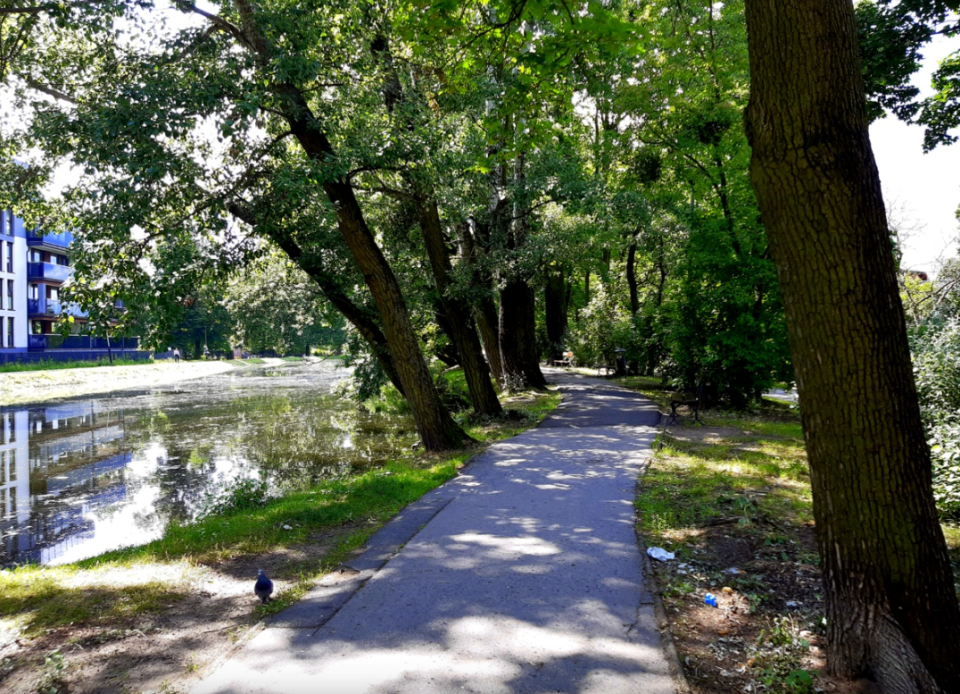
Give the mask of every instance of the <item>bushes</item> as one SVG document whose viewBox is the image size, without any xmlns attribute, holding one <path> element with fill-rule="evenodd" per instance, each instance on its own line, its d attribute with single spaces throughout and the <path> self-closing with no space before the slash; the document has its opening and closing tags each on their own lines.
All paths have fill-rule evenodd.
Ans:
<svg viewBox="0 0 960 694">
<path fill-rule="evenodd" d="M 915 375 L 922 414 L 933 458 L 934 492 L 941 515 L 946 518 L 960 519 L 960 318 L 947 318 L 932 316 L 912 327 L 910 333 Z"/>
</svg>

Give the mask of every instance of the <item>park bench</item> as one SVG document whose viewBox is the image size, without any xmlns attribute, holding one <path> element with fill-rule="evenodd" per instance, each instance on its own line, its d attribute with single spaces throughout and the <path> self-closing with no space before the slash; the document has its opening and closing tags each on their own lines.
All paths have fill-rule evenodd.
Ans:
<svg viewBox="0 0 960 694">
<path fill-rule="evenodd" d="M 699 410 L 701 402 L 703 390 L 703 383 L 701 382 L 694 397 L 678 397 L 670 400 L 671 413 L 666 425 L 678 424 L 678 417 L 684 416 L 678 412 L 678 408 L 685 407 L 691 410 L 694 422 L 704 425 L 699 416 Z"/>
</svg>

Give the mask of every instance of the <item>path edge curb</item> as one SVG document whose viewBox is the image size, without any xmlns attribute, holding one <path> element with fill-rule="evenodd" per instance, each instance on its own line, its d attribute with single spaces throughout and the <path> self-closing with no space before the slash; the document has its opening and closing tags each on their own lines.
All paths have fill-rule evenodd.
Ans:
<svg viewBox="0 0 960 694">
<path fill-rule="evenodd" d="M 637 542 L 641 555 L 642 571 L 645 579 L 647 589 L 652 599 L 654 612 L 660 634 L 661 643 L 674 684 L 677 694 L 693 694 L 693 690 L 686 676 L 670 629 L 667 614 L 661 598 L 661 591 L 656 579 L 650 559 L 646 552 L 647 544 L 640 525 L 635 506 L 635 531 Z M 659 439 L 659 434 L 651 445 L 650 455 L 638 474 L 635 487 L 635 500 L 642 491 L 643 487 L 643 480 L 655 453 L 653 446 Z"/>
</svg>

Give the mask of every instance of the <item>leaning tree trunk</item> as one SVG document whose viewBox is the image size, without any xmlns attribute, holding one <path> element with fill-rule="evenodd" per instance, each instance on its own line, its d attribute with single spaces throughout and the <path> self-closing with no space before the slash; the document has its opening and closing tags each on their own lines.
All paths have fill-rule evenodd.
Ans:
<svg viewBox="0 0 960 694">
<path fill-rule="evenodd" d="M 497 310 L 492 294 L 492 281 L 488 273 L 478 267 L 477 244 L 468 223 L 457 225 L 457 231 L 462 261 L 470 267 L 472 284 L 481 296 L 475 308 L 475 318 L 483 347 L 491 373 L 498 389 L 503 384 L 503 371 L 499 347 Z"/>
<path fill-rule="evenodd" d="M 367 223 L 349 180 L 340 175 L 323 180 L 322 189 L 337 215 L 340 234 L 359 268 L 378 308 L 384 333 L 425 450 L 441 451 L 459 448 L 471 440 L 444 408 L 421 351 L 399 283 Z M 309 105 L 303 91 L 291 82 L 278 82 L 273 88 L 279 103 L 281 114 L 306 156 L 325 169 L 338 161 L 337 154 Z M 258 24 L 256 6 L 249 0 L 233 0 L 239 16 L 243 43 L 255 56 L 261 70 L 267 75 L 276 72 L 273 48 Z"/>
<path fill-rule="evenodd" d="M 960 692 L 960 618 L 952 573 L 931 490 L 931 463 L 921 421 L 878 174 L 869 140 L 853 10 L 850 0 L 746 0 L 752 89 L 746 124 L 753 152 L 751 174 L 780 280 L 803 414 L 803 424 L 810 467 L 826 606 L 829 670 L 843 677 L 874 676 L 887 693 Z"/>
<path fill-rule="evenodd" d="M 432 199 L 418 201 L 421 227 L 430 263 L 445 314 L 448 331 L 457 348 L 474 410 L 480 415 L 499 416 L 503 411 L 490 377 L 490 372 L 484 359 L 469 305 L 465 302 L 449 295 L 448 291 L 452 284 L 452 266 L 443 233 L 436 201 Z"/>
<path fill-rule="evenodd" d="M 410 405 L 425 451 L 439 451 L 460 448 L 471 440 L 450 416 L 440 400 L 423 356 L 409 316 L 399 283 L 366 223 L 359 204 L 349 183 L 332 179 L 323 183 L 323 189 L 337 213 L 341 235 L 362 273 L 379 311 L 383 328 L 406 399 Z M 292 132 L 310 158 L 319 161 L 328 161 L 335 157 L 329 142 L 320 130 L 301 93 L 288 85 L 284 93 L 290 102 L 286 116 Z"/>
<path fill-rule="evenodd" d="M 302 249 L 285 230 L 259 223 L 256 209 L 232 201 L 227 205 L 231 214 L 267 236 L 277 244 L 295 264 L 315 282 L 324 296 L 345 319 L 350 322 L 365 341 L 386 375 L 400 394 L 404 396 L 404 389 L 388 346 L 386 338 L 371 313 L 354 303 L 331 277 L 325 267 L 314 258 L 303 253 Z"/>
</svg>

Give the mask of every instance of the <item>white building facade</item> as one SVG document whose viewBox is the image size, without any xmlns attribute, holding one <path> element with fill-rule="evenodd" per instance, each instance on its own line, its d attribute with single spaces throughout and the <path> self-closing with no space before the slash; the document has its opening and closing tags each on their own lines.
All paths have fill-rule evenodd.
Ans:
<svg viewBox="0 0 960 694">
<path fill-rule="evenodd" d="M 22 220 L 8 210 L 0 212 L 0 324 L 0 353 L 27 353 L 29 345 L 29 318 L 27 301 L 28 289 L 28 253 L 27 236 Z"/>
</svg>

